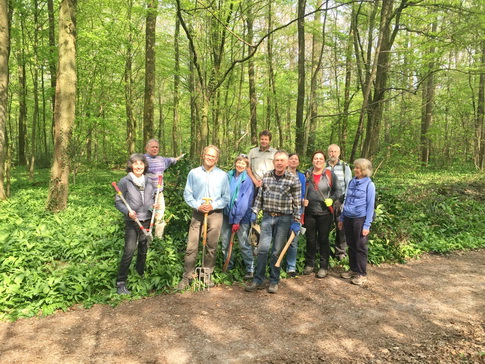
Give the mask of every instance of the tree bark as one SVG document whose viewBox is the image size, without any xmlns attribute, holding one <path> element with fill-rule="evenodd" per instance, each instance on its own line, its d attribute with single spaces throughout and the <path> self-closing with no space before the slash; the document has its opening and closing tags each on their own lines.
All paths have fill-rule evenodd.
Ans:
<svg viewBox="0 0 485 364">
<path fill-rule="evenodd" d="M 56 93 L 53 91 L 56 89 L 57 79 L 57 71 L 56 62 L 57 58 L 56 47 L 55 28 L 55 24 L 54 7 L 53 0 L 47 0 L 48 8 L 48 17 L 49 39 L 49 63 L 50 83 L 52 91 L 51 102 L 52 102 L 51 107 L 52 113 L 54 116 L 55 101 L 55 97 Z M 53 117 L 51 121 L 52 126 L 50 135 L 53 141 L 54 136 L 55 122 Z"/>
<path fill-rule="evenodd" d="M 135 153 L 136 145 L 136 122 L 133 111 L 133 73 L 132 66 L 133 58 L 132 49 L 133 33 L 130 25 L 129 24 L 127 46 L 125 58 L 124 84 L 125 94 L 126 125 L 127 136 L 126 137 L 127 149 L 130 155 Z M 127 10 L 127 15 L 128 23 L 131 23 L 132 16 L 133 0 L 129 0 Z"/>
<path fill-rule="evenodd" d="M 147 6 L 146 27 L 146 32 L 145 78 L 144 109 L 143 146 L 148 140 L 154 137 L 154 118 L 155 96 L 155 79 L 156 75 L 155 71 L 155 40 L 156 28 L 157 8 L 158 0 L 148 0 Z"/>
<path fill-rule="evenodd" d="M 180 93 L 179 86 L 180 88 L 180 54 L 179 45 L 180 25 L 180 21 L 176 16 L 175 23 L 174 46 L 174 81 L 173 88 L 174 86 L 173 103 L 173 112 L 172 135 L 172 155 L 179 155 L 180 151 L 180 146 L 179 146 L 181 138 L 180 137 L 179 127 L 180 119 L 179 113 Z"/>
<path fill-rule="evenodd" d="M 54 157 L 51 172 L 51 177 L 47 202 L 47 209 L 54 212 L 61 211 L 67 207 L 69 175 L 70 167 L 69 152 L 72 129 L 75 117 L 76 93 L 77 74 L 76 73 L 76 12 L 77 0 L 62 0 L 59 13 L 59 58 L 56 91 L 56 100 L 54 116 L 55 124 L 54 137 Z"/>
<path fill-rule="evenodd" d="M 4 174 L 5 158 L 7 149 L 6 142 L 6 125 L 7 117 L 8 95 L 9 71 L 8 65 L 10 45 L 10 28 L 8 15 L 9 11 L 8 0 L 0 0 L 0 200 L 4 200 L 8 197 L 4 187 Z"/>
<path fill-rule="evenodd" d="M 483 70 L 480 74 L 479 81 L 478 101 L 477 108 L 477 113 L 475 129 L 476 130 L 475 139 L 476 139 L 475 146 L 476 151 L 475 153 L 476 157 L 475 159 L 477 167 L 481 170 L 485 169 L 484 168 L 485 146 L 485 73 Z M 481 57 L 482 71 L 485 67 L 485 41 L 481 41 Z"/>
<path fill-rule="evenodd" d="M 257 115 L 257 98 L 256 91 L 255 70 L 255 66 L 254 61 L 251 57 L 248 64 L 248 76 L 249 88 L 250 110 L 250 119 L 251 141 L 252 145 L 258 145 Z M 249 45 L 253 44 L 254 33 L 253 30 L 254 17 L 252 11 L 252 5 L 248 6 L 247 19 L 246 23 L 247 25 L 247 40 Z M 248 49 L 248 53 L 250 53 L 252 49 Z"/>
<path fill-rule="evenodd" d="M 305 22 L 304 18 L 305 10 L 306 0 L 298 0 L 298 20 L 297 24 L 298 32 L 298 91 L 296 113 L 296 124 L 295 147 L 296 152 L 300 155 L 304 154 L 305 133 L 304 116 L 305 88 Z"/>
<path fill-rule="evenodd" d="M 427 166 L 429 161 L 431 139 L 428 134 L 433 118 L 433 106 L 435 90 L 434 69 L 435 65 L 434 54 L 436 50 L 434 46 L 432 46 L 425 51 L 426 56 L 429 60 L 427 67 L 427 78 L 422 90 L 423 95 L 422 100 L 421 130 L 420 139 L 420 162 L 422 166 Z M 437 27 L 437 23 L 433 22 L 431 26 L 431 32 L 436 35 Z"/>
</svg>

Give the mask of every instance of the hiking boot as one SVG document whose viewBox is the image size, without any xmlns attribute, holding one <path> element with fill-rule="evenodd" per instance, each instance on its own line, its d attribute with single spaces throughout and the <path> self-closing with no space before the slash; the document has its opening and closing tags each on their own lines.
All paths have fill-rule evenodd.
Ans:
<svg viewBox="0 0 485 364">
<path fill-rule="evenodd" d="M 128 295 L 132 293 L 127 289 L 125 282 L 117 282 L 117 294 L 122 295 Z"/>
<path fill-rule="evenodd" d="M 178 284 L 177 289 L 179 291 L 185 290 L 190 284 L 190 280 L 189 279 L 184 277 Z"/>
<path fill-rule="evenodd" d="M 278 289 L 278 284 L 276 283 L 271 283 L 268 288 L 268 293 L 272 293 L 273 294 L 277 293 Z"/>
<path fill-rule="evenodd" d="M 356 275 L 351 279 L 351 283 L 357 285 L 361 285 L 367 281 L 367 277 L 365 276 L 360 275 Z"/>
<path fill-rule="evenodd" d="M 310 266 L 305 266 L 303 273 L 304 275 L 308 275 L 312 273 L 314 271 L 314 267 Z"/>
<path fill-rule="evenodd" d="M 250 284 L 251 285 L 245 287 L 245 291 L 250 292 L 255 292 L 253 291 L 264 289 L 264 284 L 259 284 L 254 281 Z"/>
<path fill-rule="evenodd" d="M 348 271 L 342 272 L 340 276 L 345 279 L 350 279 L 355 276 L 359 274 L 358 273 L 351 270 L 346 270 Z"/>
<path fill-rule="evenodd" d="M 247 272 L 245 276 L 244 275 L 244 280 L 248 280 L 253 279 L 254 275 L 254 273 L 252 272 Z"/>
<path fill-rule="evenodd" d="M 288 271 L 287 274 L 287 276 L 291 278 L 295 278 L 297 275 L 296 271 Z"/>
<path fill-rule="evenodd" d="M 325 278 L 327 276 L 328 272 L 328 271 L 322 268 L 320 269 L 319 269 L 316 275 L 317 278 Z"/>
</svg>

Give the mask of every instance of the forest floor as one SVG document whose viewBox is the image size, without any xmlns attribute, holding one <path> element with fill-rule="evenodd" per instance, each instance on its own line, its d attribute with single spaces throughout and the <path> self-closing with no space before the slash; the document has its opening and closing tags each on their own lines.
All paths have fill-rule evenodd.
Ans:
<svg viewBox="0 0 485 364">
<path fill-rule="evenodd" d="M 116 307 L 97 305 L 89 309 L 74 307 L 69 312 L 60 312 L 53 315 L 0 323 L 0 362 L 7 363 L 284 363 L 485 363 L 485 278 L 484 250 L 451 253 L 445 256 L 427 255 L 403 265 L 385 265 L 368 267 L 369 280 L 363 287 L 355 286 L 340 278 L 338 269 L 331 270 L 327 279 L 317 279 L 313 275 L 281 280 L 278 294 L 270 294 L 265 291 L 246 293 L 242 285 L 216 286 L 208 291 L 165 294 L 134 301 L 127 301 Z"/>
</svg>

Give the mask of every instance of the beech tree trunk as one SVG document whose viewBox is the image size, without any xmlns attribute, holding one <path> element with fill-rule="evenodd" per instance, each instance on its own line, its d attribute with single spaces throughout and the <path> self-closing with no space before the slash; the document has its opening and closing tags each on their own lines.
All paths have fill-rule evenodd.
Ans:
<svg viewBox="0 0 485 364">
<path fill-rule="evenodd" d="M 158 2 L 155 0 L 148 0 L 147 8 L 146 27 L 146 39 L 145 72 L 144 112 L 143 144 L 144 146 L 148 140 L 154 137 L 154 118 L 155 96 L 155 79 L 156 75 L 155 70 L 155 40 L 156 28 L 157 6 Z"/>
<path fill-rule="evenodd" d="M 77 0 L 62 0 L 59 12 L 59 54 L 58 69 L 56 89 L 56 100 L 54 116 L 55 123 L 54 136 L 54 157 L 51 172 L 51 177 L 47 202 L 47 209 L 54 212 L 61 211 L 67 207 L 69 175 L 70 169 L 70 163 L 69 152 L 71 137 L 75 116 L 77 74 L 76 73 L 76 14 Z"/>
<path fill-rule="evenodd" d="M 0 200 L 5 200 L 7 197 L 4 187 L 4 180 L 5 172 L 4 174 L 5 157 L 7 149 L 6 144 L 6 131 L 7 111 L 8 101 L 7 103 L 8 92 L 9 72 L 8 65 L 10 41 L 9 34 L 8 4 L 8 0 L 0 0 Z"/>
<path fill-rule="evenodd" d="M 295 147 L 296 152 L 301 156 L 304 154 L 305 132 L 304 119 L 305 85 L 305 19 L 304 19 L 306 0 L 298 0 L 298 49 L 298 91 L 296 113 L 296 124 Z"/>
</svg>

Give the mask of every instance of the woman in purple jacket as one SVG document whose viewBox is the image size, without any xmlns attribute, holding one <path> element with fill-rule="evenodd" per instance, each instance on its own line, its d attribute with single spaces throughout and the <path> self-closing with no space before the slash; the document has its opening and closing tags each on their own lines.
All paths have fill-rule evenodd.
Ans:
<svg viewBox="0 0 485 364">
<path fill-rule="evenodd" d="M 254 261 L 252 252 L 252 248 L 249 242 L 248 232 L 250 227 L 251 207 L 254 195 L 254 186 L 252 181 L 246 171 L 249 165 L 249 160 L 246 155 L 240 154 L 235 161 L 235 169 L 228 172 L 228 176 L 231 196 L 229 204 L 223 209 L 223 223 L 221 233 L 222 249 L 224 257 L 224 261 L 226 260 L 230 241 L 231 232 L 237 233 L 239 244 L 246 269 L 245 279 L 249 279 L 253 278 L 254 266 Z M 234 254 L 232 253 L 228 269 L 233 268 L 234 260 Z"/>
<path fill-rule="evenodd" d="M 368 236 L 374 213 L 375 193 L 375 186 L 370 177 L 372 174 L 372 165 L 369 160 L 362 158 L 354 161 L 354 178 L 350 181 L 345 198 L 343 206 L 343 210 L 339 220 L 338 227 L 340 230 L 344 229 L 345 235 L 347 240 L 349 261 L 350 269 L 341 274 L 341 278 L 350 279 L 352 284 L 361 285 L 367 281 L 367 274 L 366 270 L 368 253 Z"/>
</svg>

